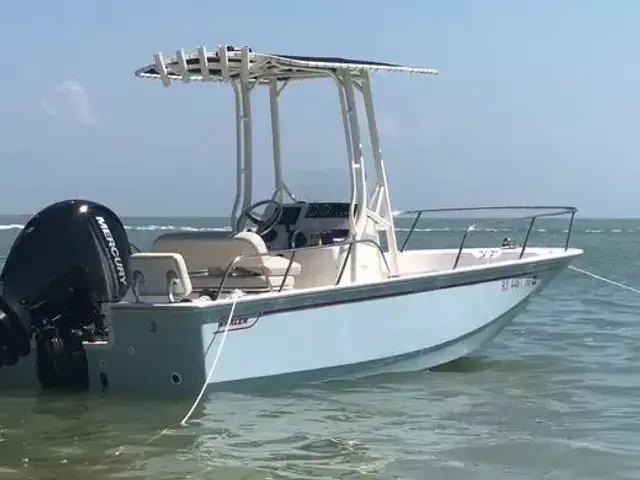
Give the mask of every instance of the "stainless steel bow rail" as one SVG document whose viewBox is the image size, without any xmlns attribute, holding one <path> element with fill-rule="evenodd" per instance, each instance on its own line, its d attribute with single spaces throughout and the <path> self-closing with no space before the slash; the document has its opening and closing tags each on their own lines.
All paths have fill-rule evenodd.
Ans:
<svg viewBox="0 0 640 480">
<path fill-rule="evenodd" d="M 378 250 L 387 270 L 389 278 L 391 275 L 391 270 L 383 250 L 379 243 L 371 239 L 359 239 L 357 240 L 348 240 L 332 244 L 316 245 L 291 249 L 271 251 L 259 254 L 249 254 L 237 256 L 230 262 L 225 270 L 222 280 L 217 290 L 214 300 L 218 299 L 223 291 L 224 285 L 231 273 L 237 268 L 242 268 L 237 263 L 243 260 L 255 259 L 267 256 L 273 256 L 290 254 L 289 262 L 286 269 L 281 283 L 278 289 L 278 293 L 282 291 L 284 287 L 297 253 L 301 251 L 316 250 L 331 248 L 348 246 L 347 253 L 342 263 L 336 280 L 335 285 L 339 285 L 342 279 L 348 261 L 350 257 L 355 244 L 368 244 L 373 246 Z M 267 278 L 267 282 L 270 292 L 274 290 L 266 272 L 263 272 Z"/>
<path fill-rule="evenodd" d="M 570 215 L 569 224 L 566 236 L 564 248 L 568 249 L 577 208 L 566 206 L 488 206 L 484 207 L 459 207 L 447 208 L 425 209 L 400 212 L 398 216 L 415 214 L 414 219 L 400 249 L 401 253 L 404 250 L 419 221 L 423 214 L 430 213 L 486 212 L 514 211 L 523 210 L 543 210 L 540 212 L 528 215 L 502 219 L 496 219 L 484 221 L 480 220 L 475 222 L 466 229 L 461 241 L 453 267 L 455 269 L 458 265 L 460 259 L 467 239 L 470 233 L 476 230 L 477 226 L 481 224 L 486 226 L 526 220 L 530 220 L 528 228 L 520 251 L 519 260 L 523 257 L 532 230 L 536 220 L 539 218 L 548 218 L 566 215 Z"/>
</svg>

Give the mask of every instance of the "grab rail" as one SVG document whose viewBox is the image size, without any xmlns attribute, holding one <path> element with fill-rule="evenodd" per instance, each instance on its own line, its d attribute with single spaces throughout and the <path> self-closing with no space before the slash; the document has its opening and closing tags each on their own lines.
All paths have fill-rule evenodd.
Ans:
<svg viewBox="0 0 640 480">
<path fill-rule="evenodd" d="M 291 255 L 281 283 L 278 292 L 282 291 L 285 285 L 295 258 L 296 254 L 301 251 L 317 250 L 337 247 L 348 246 L 348 250 L 340 267 L 339 273 L 336 279 L 335 285 L 339 285 L 342 279 L 348 261 L 350 257 L 355 244 L 370 244 L 377 248 L 388 272 L 388 276 L 391 277 L 391 270 L 389 264 L 379 243 L 372 239 L 358 239 L 356 240 L 347 240 L 331 244 L 316 245 L 290 249 L 280 250 L 276 250 L 258 254 L 246 254 L 235 257 L 228 265 L 224 273 L 223 278 L 217 290 L 214 300 L 218 299 L 223 291 L 224 285 L 232 271 L 239 266 L 235 265 L 240 261 L 255 258 L 261 258 L 267 256 L 276 256 L 290 253 Z M 268 281 L 269 288 L 272 293 L 273 289 L 270 281 Z"/>
<path fill-rule="evenodd" d="M 565 215 L 570 215 L 569 225 L 564 246 L 565 251 L 569 248 L 569 244 L 574 223 L 575 214 L 577 213 L 577 207 L 559 206 L 489 206 L 487 207 L 461 207 L 426 209 L 400 212 L 398 216 L 406 214 L 416 214 L 411 227 L 401 246 L 400 251 L 404 250 L 420 219 L 424 213 L 463 212 L 521 210 L 548 210 L 529 215 L 504 219 L 492 220 L 485 222 L 478 220 L 468 227 L 463 235 L 456 257 L 453 267 L 455 269 L 458 265 L 467 239 L 470 233 L 475 230 L 479 224 L 490 225 L 500 224 L 514 221 L 531 219 L 518 259 L 521 259 L 524 255 L 529 238 L 535 222 L 539 218 L 547 218 Z"/>
</svg>

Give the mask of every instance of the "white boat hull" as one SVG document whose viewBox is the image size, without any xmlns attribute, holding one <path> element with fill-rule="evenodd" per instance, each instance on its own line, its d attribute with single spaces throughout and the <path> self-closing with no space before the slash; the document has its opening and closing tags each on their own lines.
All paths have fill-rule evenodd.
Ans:
<svg viewBox="0 0 640 480">
<path fill-rule="evenodd" d="M 417 210 L 411 227 L 399 245 L 376 121 L 370 74 L 379 70 L 432 75 L 436 71 L 350 59 L 267 54 L 228 45 L 210 53 L 203 47 L 187 55 L 181 50 L 171 60 L 155 53 L 154 62 L 136 71 L 138 77 L 159 79 L 166 87 L 177 81 L 221 82 L 233 85 L 236 115 L 236 196 L 230 217 L 232 232 L 171 232 L 155 239 L 150 252 L 133 253 L 123 223 L 112 210 L 95 202 L 73 199 L 51 204 L 31 219 L 12 247 L 0 277 L 0 366 L 0 389 L 36 389 L 56 386 L 150 396 L 195 396 L 204 386 L 228 388 L 280 381 L 318 381 L 396 371 L 419 370 L 439 365 L 473 352 L 497 335 L 526 302 L 583 251 L 568 248 L 576 208 L 570 207 L 484 207 Z M 299 201 L 289 189 L 282 173 L 279 98 L 291 80 L 330 79 L 338 89 L 349 168 L 349 201 Z M 478 224 L 469 225 L 455 249 L 405 249 L 423 214 L 455 212 L 454 218 L 465 210 L 474 216 L 479 212 L 540 211 L 512 219 L 529 223 L 521 246 L 506 238 L 489 248 L 468 248 L 467 240 Z M 269 86 L 274 189 L 268 200 L 253 199 L 253 150 L 251 95 L 257 85 Z M 527 244 L 537 218 L 571 215 L 563 248 L 534 248 Z M 363 102 L 369 142 L 361 131 L 356 96 Z M 221 328 L 234 308 L 231 331 Z M 226 295 L 237 290 L 244 293 L 237 303 Z M 375 167 L 369 176 L 364 168 L 370 159 Z M 365 142 L 372 146 L 370 155 L 361 149 Z M 29 349 L 29 334 L 39 341 Z M 507 219 L 493 218 L 489 223 L 505 223 Z"/>
<path fill-rule="evenodd" d="M 322 381 L 392 372 L 424 370 L 472 353 L 494 338 L 518 313 L 528 300 L 566 267 L 572 256 L 568 255 L 536 265 L 535 273 L 487 281 L 457 280 L 461 285 L 395 295 L 390 290 L 378 299 L 355 301 L 353 292 L 339 292 L 344 298 L 332 298 L 333 305 L 324 304 L 317 308 L 294 308 L 292 300 L 281 299 L 270 304 L 270 308 L 277 304 L 285 311 L 257 316 L 244 313 L 260 305 L 239 302 L 209 387 L 232 388 L 289 382 Z M 169 396 L 195 395 L 205 382 L 223 337 L 224 323 L 231 309 L 229 305 L 206 308 L 114 308 L 110 315 L 114 334 L 109 345 L 87 347 L 91 390 L 107 390 L 118 393 Z M 33 354 L 12 367 L 0 369 L 0 386 L 39 390 Z M 415 289 L 424 288 L 424 280 L 414 279 Z"/>
</svg>

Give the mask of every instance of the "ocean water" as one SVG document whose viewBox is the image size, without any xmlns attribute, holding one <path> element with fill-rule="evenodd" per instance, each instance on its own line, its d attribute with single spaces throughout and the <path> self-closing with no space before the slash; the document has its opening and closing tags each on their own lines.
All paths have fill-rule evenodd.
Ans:
<svg viewBox="0 0 640 480">
<path fill-rule="evenodd" d="M 188 427 L 177 427 L 152 443 L 151 438 L 183 417 L 191 403 L 75 395 L 57 396 L 20 393 L 0 396 L 0 479 L 152 478 L 157 479 L 382 479 L 640 479 L 640 296 L 568 270 L 555 280 L 498 338 L 474 355 L 429 372 L 403 374 L 247 394 L 217 393 L 203 404 Z M 640 289 L 640 264 L 637 247 L 640 236 L 640 220 L 576 220 L 572 244 L 587 251 L 574 265 Z M 132 242 L 145 249 L 159 232 L 183 229 L 224 228 L 226 221 L 218 219 L 124 218 Z M 410 245 L 427 247 L 456 246 L 468 220 L 424 219 Z M 497 246 L 505 236 L 521 238 L 525 225 L 489 225 L 473 235 L 469 244 Z M 532 244 L 561 245 L 567 224 L 552 220 L 538 224 L 531 238 Z M 22 217 L 0 217 L 0 255 L 5 254 L 26 219 Z M 409 222 L 399 218 L 399 226 L 406 228 Z"/>
</svg>

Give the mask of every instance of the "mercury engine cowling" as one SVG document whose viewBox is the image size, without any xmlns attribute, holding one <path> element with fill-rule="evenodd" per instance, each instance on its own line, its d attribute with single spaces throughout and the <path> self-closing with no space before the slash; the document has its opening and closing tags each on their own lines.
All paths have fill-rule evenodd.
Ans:
<svg viewBox="0 0 640 480">
<path fill-rule="evenodd" d="M 101 304 L 107 302 L 117 302 L 126 294 L 130 284 L 129 260 L 131 249 L 123 224 L 113 211 L 97 203 L 78 199 L 63 201 L 50 205 L 31 218 L 15 241 L 8 255 L 0 277 L 0 367 L 12 365 L 31 352 L 30 339 L 35 337 L 38 376 L 43 387 L 51 386 L 87 388 L 88 384 L 86 358 L 82 341 L 94 341 L 107 335 Z"/>
</svg>

